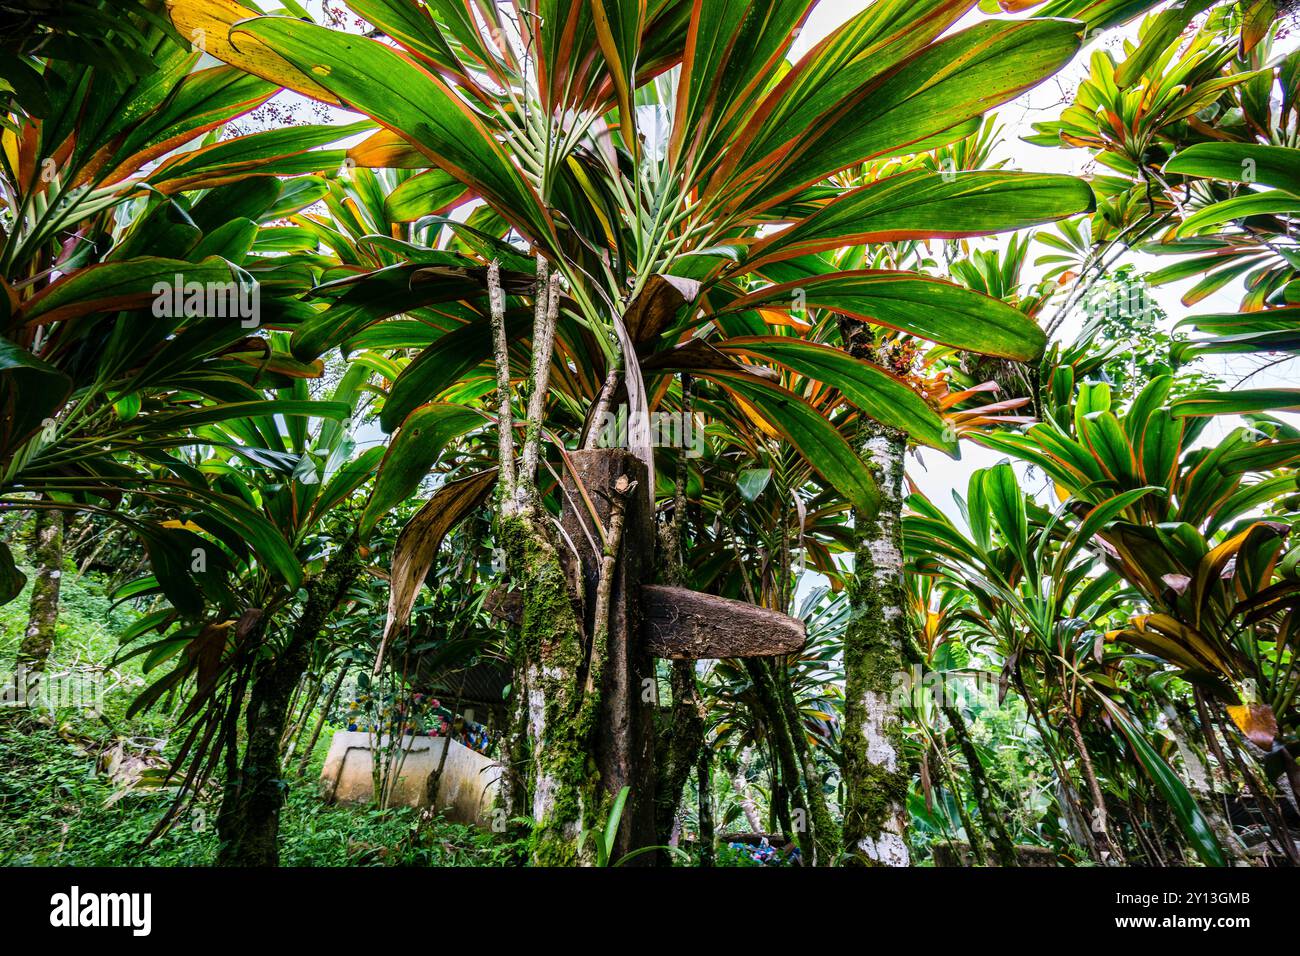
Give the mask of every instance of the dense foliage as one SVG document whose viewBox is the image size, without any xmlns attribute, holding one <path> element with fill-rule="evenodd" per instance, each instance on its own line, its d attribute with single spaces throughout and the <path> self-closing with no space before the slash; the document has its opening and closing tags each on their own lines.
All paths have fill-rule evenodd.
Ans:
<svg viewBox="0 0 1300 956">
<path fill-rule="evenodd" d="M 0 22 L 0 658 L 15 667 L 0 714 L 0 859 L 15 864 L 813 865 L 1294 865 L 1300 862 L 1300 592 L 1299 389 L 1278 386 L 1300 347 L 1300 55 L 1273 0 L 1156 4 L 1050 0 L 1041 4 L 874 0 L 795 56 L 814 1 L 354 0 L 258 6 L 226 0 L 83 1 Z M 424 737 L 455 740 L 501 768 L 495 795 L 471 825 L 444 803 L 444 763 L 399 794 L 408 748 Z M 373 803 L 335 804 L 317 785 L 335 732 L 369 735 Z M 1064 99 L 1017 144 L 995 112 L 1056 77 Z M 1014 169 L 1016 157 L 1067 158 L 1078 176 Z M 961 475 L 951 501 L 924 492 L 938 475 Z"/>
</svg>

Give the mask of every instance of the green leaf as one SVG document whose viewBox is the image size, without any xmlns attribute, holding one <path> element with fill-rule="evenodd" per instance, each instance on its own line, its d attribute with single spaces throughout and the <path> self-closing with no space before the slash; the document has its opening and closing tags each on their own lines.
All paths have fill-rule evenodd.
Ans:
<svg viewBox="0 0 1300 956">
<path fill-rule="evenodd" d="M 395 380 L 380 413 L 380 423 L 385 431 L 392 432 L 417 406 L 433 400 L 444 390 L 460 382 L 466 374 L 490 358 L 492 349 L 491 326 L 487 320 L 471 322 L 443 335 L 406 366 Z M 531 317 L 526 310 L 517 310 L 507 314 L 506 329 L 509 339 L 516 339 L 531 327 Z"/>
<path fill-rule="evenodd" d="M 89 314 L 140 308 L 154 303 L 162 286 L 172 287 L 178 275 L 184 283 L 228 283 L 236 280 L 229 263 L 219 258 L 210 258 L 199 263 L 152 257 L 141 257 L 89 266 L 60 279 L 26 302 L 20 314 L 22 321 L 27 324 L 61 321 Z"/>
<path fill-rule="evenodd" d="M 749 199 L 761 207 L 847 167 L 871 160 L 915 152 L 919 139 L 938 147 L 945 131 L 952 131 L 950 142 L 960 137 L 959 126 L 1012 99 L 1054 74 L 1071 59 L 1081 44 L 1081 25 L 1070 21 L 1035 19 L 1019 21 L 987 20 L 921 49 L 883 77 L 859 71 L 861 85 L 823 117 L 806 118 L 794 144 L 776 134 L 751 148 L 748 154 L 788 151 L 780 175 L 766 176 L 758 196 Z"/>
<path fill-rule="evenodd" d="M 20 445 L 42 428 L 43 424 L 59 410 L 71 394 L 73 383 L 70 377 L 7 339 L 0 338 L 0 407 L 6 411 L 0 418 L 0 460 L 7 461 Z"/>
<path fill-rule="evenodd" d="M 1175 417 L 1186 417 L 1231 414 L 1241 414 L 1266 411 L 1300 411 L 1300 390 L 1276 388 L 1272 389 L 1249 389 L 1222 392 L 1206 391 L 1197 392 L 1176 401 L 1170 406 Z"/>
<path fill-rule="evenodd" d="M 844 193 L 801 221 L 756 243 L 741 267 L 749 272 L 771 262 L 850 245 L 935 238 L 954 239 L 1015 230 L 1093 210 L 1094 200 L 1091 188 L 1083 181 L 1070 176 L 998 171 L 965 171 L 948 174 L 915 170 L 894 175 Z"/>
<path fill-rule="evenodd" d="M 1206 142 L 1193 145 L 1181 151 L 1166 163 L 1165 172 L 1241 183 L 1255 183 L 1300 196 L 1300 149 L 1255 144 Z"/>
<path fill-rule="evenodd" d="M 1029 531 L 1024 496 L 1011 465 L 1003 462 L 984 472 L 983 489 L 992 516 L 997 526 L 1015 553 L 1026 573 L 1033 573 L 1038 569 L 1031 561 L 1028 551 L 1028 541 Z"/>
<path fill-rule="evenodd" d="M 435 403 L 422 406 L 409 415 L 390 444 L 382 462 L 369 499 L 359 522 L 359 533 L 362 540 L 366 539 L 379 519 L 393 507 L 410 496 L 424 479 L 452 440 L 486 423 L 484 417 L 473 409 L 457 405 Z"/>
<path fill-rule="evenodd" d="M 27 582 L 27 578 L 17 567 L 9 547 L 6 543 L 0 541 L 0 607 L 14 599 L 21 593 Z"/>
<path fill-rule="evenodd" d="M 548 248 L 555 248 L 553 227 L 543 205 L 494 134 L 440 76 L 426 71 L 406 56 L 383 42 L 287 18 L 261 17 L 242 23 L 231 32 L 236 44 L 245 34 L 255 38 L 355 109 L 405 137 L 423 150 L 438 167 L 460 179 L 525 235 Z"/>
<path fill-rule="evenodd" d="M 412 222 L 429 215 L 442 215 L 469 198 L 469 191 L 461 181 L 440 169 L 435 168 L 420 173 L 398 185 L 386 198 L 384 206 L 387 218 L 394 222 Z"/>
<path fill-rule="evenodd" d="M 207 146 L 181 153 L 165 162 L 147 180 L 166 193 L 231 182 L 252 175 L 293 174 L 307 172 L 335 172 L 342 164 L 345 155 L 337 151 L 310 153 L 317 147 L 339 141 L 373 129 L 374 123 L 362 122 L 344 125 L 289 126 L 222 140 Z"/>
<path fill-rule="evenodd" d="M 946 430 L 942 417 L 902 379 L 873 364 L 856 358 L 836 348 L 788 336 L 738 337 L 719 342 L 717 348 L 724 353 L 742 353 L 779 363 L 800 374 L 836 388 L 860 410 L 875 420 L 902 430 L 915 440 L 952 454 L 957 450 L 957 437 Z"/>
<path fill-rule="evenodd" d="M 709 370 L 698 373 L 716 381 L 735 395 L 794 446 L 800 455 L 863 516 L 874 516 L 879 506 L 879 492 L 869 469 L 830 422 L 800 397 L 773 383 L 742 373 Z"/>
<path fill-rule="evenodd" d="M 624 786 L 616 797 L 607 820 L 603 837 L 603 854 L 604 862 L 608 863 L 612 855 L 621 821 L 622 813 L 631 790 L 631 786 Z"/>
<path fill-rule="evenodd" d="M 164 427 L 173 432 L 187 430 L 226 421 L 270 415 L 300 418 L 320 418 L 341 421 L 350 417 L 351 408 L 347 403 L 322 401 L 274 399 L 270 400 L 224 403 L 186 411 L 157 413 L 137 418 L 132 426 L 140 431 L 152 432 Z"/>
<path fill-rule="evenodd" d="M 1131 746 L 1138 761 L 1165 798 L 1184 834 L 1188 838 L 1200 859 L 1208 866 L 1224 867 L 1228 864 L 1213 832 L 1193 797 L 1175 774 L 1146 739 L 1144 735 L 1117 705 L 1104 696 L 1098 696 Z"/>
<path fill-rule="evenodd" d="M 743 498 L 750 502 L 755 501 L 767 486 L 772 476 L 772 468 L 745 468 L 738 473 L 737 489 Z"/>
<path fill-rule="evenodd" d="M 724 311 L 740 311 L 760 307 L 792 309 L 801 298 L 810 308 L 823 308 L 903 331 L 955 348 L 1024 361 L 1036 360 L 1043 352 L 1047 339 L 1042 329 L 1027 315 L 999 300 L 945 281 L 907 272 L 863 270 L 832 273 L 771 286 L 734 300 Z"/>
<path fill-rule="evenodd" d="M 1231 221 L 1259 215 L 1294 214 L 1300 211 L 1300 197 L 1280 190 L 1272 190 L 1264 192 L 1247 194 L 1218 202 L 1199 210 L 1186 218 L 1175 231 L 1175 237 L 1185 237 Z"/>
<path fill-rule="evenodd" d="M 1093 506 L 1084 519 L 1072 533 L 1067 544 L 1062 550 L 1056 564 L 1058 575 L 1064 572 L 1075 554 L 1108 524 L 1130 506 L 1148 494 L 1164 490 L 1155 486 L 1146 486 L 1117 494 Z"/>
<path fill-rule="evenodd" d="M 315 521 L 321 519 L 337 505 L 364 484 L 371 476 L 375 474 L 384 454 L 384 446 L 375 446 L 364 451 L 355 459 L 347 463 L 329 480 L 312 506 L 312 513 Z"/>
</svg>

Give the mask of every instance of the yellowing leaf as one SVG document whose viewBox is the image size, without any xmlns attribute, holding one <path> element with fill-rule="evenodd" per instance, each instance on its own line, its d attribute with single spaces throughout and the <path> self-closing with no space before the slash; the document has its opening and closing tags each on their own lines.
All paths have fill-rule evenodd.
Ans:
<svg viewBox="0 0 1300 956">
<path fill-rule="evenodd" d="M 1231 705 L 1226 708 L 1228 715 L 1248 739 L 1257 746 L 1267 751 L 1271 749 L 1278 732 L 1278 725 L 1271 707 L 1265 704 Z"/>
<path fill-rule="evenodd" d="M 162 527 L 169 528 L 181 529 L 197 533 L 203 532 L 203 528 L 191 521 L 182 521 L 173 519 L 161 523 Z"/>
<path fill-rule="evenodd" d="M 326 89 L 272 51 L 261 40 L 241 32 L 236 43 L 231 41 L 231 27 L 240 21 L 260 16 L 257 11 L 230 0 L 167 0 L 168 14 L 180 34 L 193 45 L 216 58 L 262 78 L 315 99 L 335 105 L 342 105 L 341 101 Z"/>
<path fill-rule="evenodd" d="M 356 166 L 368 168 L 404 168 L 425 169 L 431 166 L 430 159 L 403 137 L 387 129 L 380 129 L 348 151 L 347 158 Z"/>
<path fill-rule="evenodd" d="M 774 429 L 752 404 L 737 395 L 735 399 L 749 420 L 759 428 L 764 434 L 773 439 L 780 439 L 780 433 Z"/>
</svg>

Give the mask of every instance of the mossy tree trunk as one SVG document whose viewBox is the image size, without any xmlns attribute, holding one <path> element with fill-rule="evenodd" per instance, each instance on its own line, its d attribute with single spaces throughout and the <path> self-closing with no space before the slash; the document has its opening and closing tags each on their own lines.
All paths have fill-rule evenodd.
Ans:
<svg viewBox="0 0 1300 956">
<path fill-rule="evenodd" d="M 511 814 L 532 816 L 532 862 L 543 866 L 591 862 L 595 840 L 588 840 L 579 854 L 581 833 L 601 831 L 616 795 L 626 786 L 631 792 L 612 851 L 612 860 L 653 840 L 655 832 L 653 718 L 655 670 L 639 639 L 639 597 L 643 551 L 654 547 L 646 503 L 653 496 L 645 464 L 620 449 L 587 449 L 567 455 L 563 493 L 562 534 L 555 532 L 538 490 L 545 406 L 561 293 L 559 277 L 538 254 L 531 358 L 521 456 L 515 458 L 513 390 L 499 261 L 490 263 L 487 277 L 497 384 L 499 463 L 496 533 L 514 586 L 521 596 L 521 621 L 512 652 L 514 679 L 502 802 Z"/>
<path fill-rule="evenodd" d="M 910 775 L 902 757 L 902 725 L 891 693 L 896 675 L 903 670 L 904 651 L 909 639 L 904 590 L 901 528 L 905 435 L 864 419 L 861 454 L 874 473 L 882 500 L 877 515 L 855 515 L 855 563 L 849 588 L 850 620 L 845 635 L 844 661 L 846 676 L 845 722 L 842 739 L 845 792 L 843 843 L 849 865 L 909 866 L 906 836 L 906 798 Z"/>
<path fill-rule="evenodd" d="M 233 780 L 227 779 L 217 825 L 220 842 L 217 863 L 226 866 L 274 866 L 278 864 L 278 831 L 286 784 L 281 775 L 280 744 L 287 723 L 290 699 L 310 663 L 312 647 L 331 613 L 336 609 L 360 570 L 359 544 L 354 532 L 328 560 L 322 572 L 305 583 L 307 596 L 299 617 L 290 630 L 287 643 L 254 677 L 246 712 L 246 742 L 242 759 Z M 264 619 L 258 626 L 267 628 Z"/>
<path fill-rule="evenodd" d="M 677 816 L 685 787 L 692 774 L 697 772 L 700 754 L 704 746 L 704 718 L 696 684 L 695 661 L 675 660 L 671 662 L 670 685 L 672 700 L 668 707 L 660 708 L 657 715 L 656 748 L 656 842 L 666 844 Z"/>
<path fill-rule="evenodd" d="M 784 706 L 776 689 L 765 658 L 744 658 L 744 666 L 750 678 L 759 707 L 758 717 L 766 728 L 782 792 L 774 785 L 772 804 L 782 829 L 795 840 L 805 861 L 813 861 L 816 856 L 814 827 L 803 789 L 800 785 L 801 774 Z M 781 806 L 788 801 L 789 814 L 781 812 Z"/>
<path fill-rule="evenodd" d="M 585 653 L 583 630 L 572 603 L 570 582 L 546 530 L 521 515 L 502 518 L 498 532 L 514 582 L 522 594 L 522 619 L 513 654 L 516 702 L 520 724 L 509 756 L 516 782 L 512 790 L 513 813 L 530 816 L 535 820 L 533 860 L 538 864 L 575 864 L 576 844 L 593 791 L 586 785 L 592 774 L 588 762 L 589 727 L 582 727 L 582 687 L 579 681 Z"/>
<path fill-rule="evenodd" d="M 590 862 L 594 841 L 577 851 L 582 831 L 601 831 L 613 800 L 625 785 L 632 789 L 614 847 L 614 859 L 655 839 L 654 680 L 653 662 L 640 646 L 637 590 L 642 572 L 641 552 L 651 539 L 644 497 L 645 469 L 633 456 L 615 448 L 569 453 L 606 536 L 598 554 L 591 544 L 599 538 L 573 476 L 565 476 L 565 509 L 561 523 L 577 554 L 553 544 L 548 527 L 530 512 L 502 516 L 497 524 L 509 571 L 522 600 L 522 619 L 513 654 L 515 726 L 510 738 L 508 808 L 534 818 L 532 859 L 537 865 L 569 865 Z"/>
<path fill-rule="evenodd" d="M 872 472 L 881 496 L 877 515 L 854 514 L 855 569 L 849 582 L 850 618 L 844 637 L 845 701 L 842 738 L 844 797 L 842 840 L 846 865 L 906 867 L 910 862 L 906 836 L 906 798 L 911 774 L 903 759 L 901 722 L 891 690 L 914 643 L 908 625 L 903 567 L 902 524 L 906 435 L 863 417 L 859 431 L 860 455 Z M 875 339 L 868 324 L 843 316 L 839 322 L 843 348 L 853 357 L 869 360 L 876 359 Z"/>
<path fill-rule="evenodd" d="M 63 557 L 64 516 L 61 511 L 43 508 L 36 510 L 31 557 L 36 569 L 30 599 L 28 624 L 17 652 L 17 665 L 29 674 L 38 674 L 44 670 L 55 641 L 58 618 Z"/>
<path fill-rule="evenodd" d="M 782 701 L 799 765 L 811 821 L 815 854 L 808 865 L 821 866 L 833 866 L 841 852 L 841 834 L 838 826 L 831 814 L 825 793 L 825 782 L 803 728 L 801 715 L 785 665 L 774 660 L 770 668 L 782 694 Z"/>
<path fill-rule="evenodd" d="M 783 793 L 773 795 L 773 806 L 783 829 L 788 828 L 799 846 L 804 864 L 810 866 L 831 865 L 839 854 L 839 836 L 826 801 L 821 778 L 804 739 L 798 711 L 782 666 L 770 657 L 744 658 L 744 666 L 751 679 L 760 710 L 759 717 L 767 728 Z M 782 809 L 787 799 L 790 807 L 788 812 Z"/>
<path fill-rule="evenodd" d="M 698 824 L 699 865 L 703 867 L 712 867 L 715 862 L 714 831 L 714 822 L 712 796 L 712 753 L 708 747 L 703 747 L 699 750 L 696 781 L 697 787 Z"/>
</svg>

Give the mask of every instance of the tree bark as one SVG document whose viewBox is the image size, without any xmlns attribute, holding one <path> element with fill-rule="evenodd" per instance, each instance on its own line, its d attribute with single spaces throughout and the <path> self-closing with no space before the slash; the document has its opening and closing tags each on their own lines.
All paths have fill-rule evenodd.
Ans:
<svg viewBox="0 0 1300 956">
<path fill-rule="evenodd" d="M 38 674 L 44 671 L 56 637 L 62 569 L 64 517 L 62 511 L 43 509 L 36 510 L 31 556 L 36 569 L 29 603 L 29 621 L 17 654 L 17 664 L 26 674 Z"/>
<path fill-rule="evenodd" d="M 756 833 L 764 831 L 746 776 L 743 769 L 737 761 L 734 766 L 727 768 L 732 787 L 740 802 L 742 810 L 751 831 Z"/>
<path fill-rule="evenodd" d="M 1066 715 L 1077 750 L 1093 806 L 1093 818 L 1091 827 L 1096 844 L 1100 862 L 1106 865 L 1123 865 L 1123 855 L 1118 846 L 1111 839 L 1104 796 L 1095 773 L 1091 757 L 1072 707 L 1067 703 Z"/>
<path fill-rule="evenodd" d="M 848 865 L 906 867 L 910 861 L 906 837 L 906 797 L 911 775 L 902 758 L 902 728 L 896 702 L 890 698 L 895 676 L 903 670 L 903 654 L 908 641 L 901 531 L 906 436 L 864 418 L 861 456 L 875 474 L 882 502 L 877 516 L 854 514 L 855 562 L 849 588 L 851 612 L 843 643 L 846 678 L 845 720 L 842 740 L 845 792 L 843 840 Z"/>
<path fill-rule="evenodd" d="M 659 710 L 660 727 L 656 735 L 656 842 L 664 845 L 677 817 L 684 789 L 692 773 L 697 771 L 698 757 L 704 743 L 704 722 L 697 690 L 694 661 L 678 660 L 671 663 L 670 680 L 672 699 L 671 706 Z"/>
<path fill-rule="evenodd" d="M 522 618 L 514 656 L 516 720 L 510 743 L 511 782 L 506 805 L 534 818 L 532 861 L 539 865 L 570 865 L 590 861 L 591 841 L 579 858 L 578 839 L 583 830 L 598 831 L 623 786 L 631 788 L 614 847 L 613 860 L 655 840 L 653 697 L 654 668 L 640 638 L 638 588 L 644 572 L 643 553 L 653 539 L 645 503 L 646 469 L 635 457 L 617 448 L 569 453 L 577 477 L 566 475 L 563 492 L 565 506 L 561 521 L 566 541 L 563 550 L 552 542 L 548 527 L 533 513 L 504 514 L 498 524 L 511 572 L 522 597 Z M 603 543 L 583 503 L 587 495 L 609 539 Z M 652 863 L 649 854 L 637 862 Z"/>
<path fill-rule="evenodd" d="M 702 747 L 699 752 L 697 770 L 698 830 L 698 838 L 700 850 L 699 863 L 700 867 L 713 867 L 715 860 L 714 835 L 714 825 L 712 799 L 711 752 L 708 747 Z"/>
<path fill-rule="evenodd" d="M 307 597 L 299 617 L 292 628 L 285 648 L 271 659 L 253 681 L 246 716 L 246 740 L 244 754 L 235 778 L 226 782 L 218 823 L 220 846 L 216 863 L 225 866 L 278 866 L 278 830 L 285 786 L 281 778 L 280 741 L 287 722 L 289 701 L 310 661 L 312 645 L 360 570 L 359 541 L 354 533 L 330 558 L 320 574 L 306 583 Z"/>
</svg>

